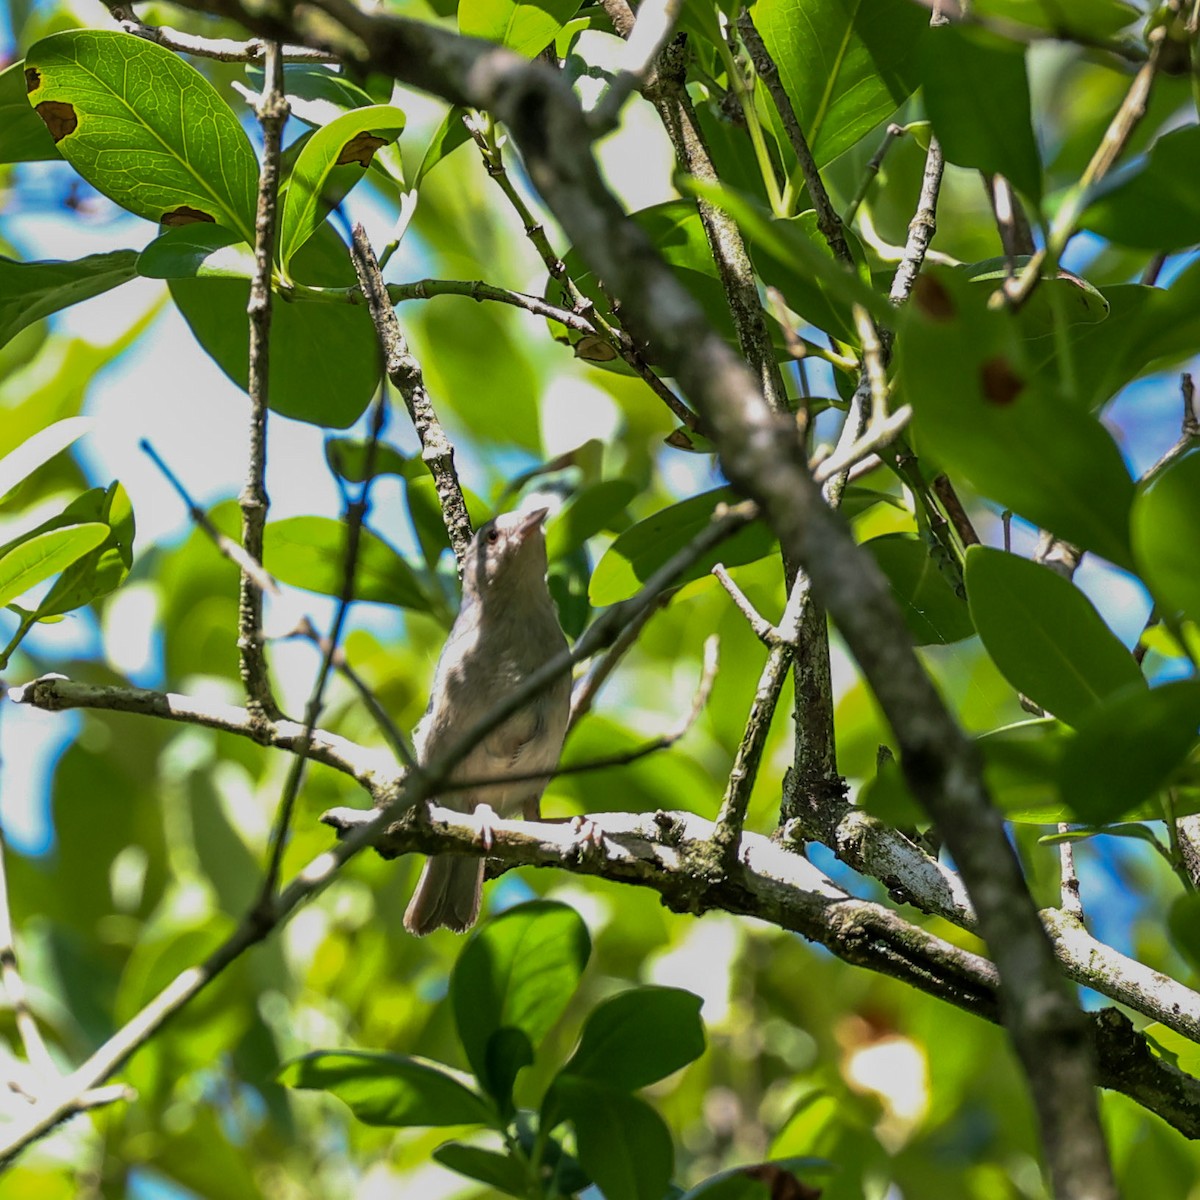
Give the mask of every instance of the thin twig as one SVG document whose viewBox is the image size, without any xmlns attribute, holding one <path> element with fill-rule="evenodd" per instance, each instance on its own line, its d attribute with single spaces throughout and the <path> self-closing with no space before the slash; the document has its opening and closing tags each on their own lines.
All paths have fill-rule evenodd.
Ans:
<svg viewBox="0 0 1200 1200">
<path fill-rule="evenodd" d="M 599 657 L 573 689 L 568 731 L 572 730 L 584 716 L 590 712 L 597 695 L 620 661 L 637 640 L 646 623 L 669 601 L 670 595 L 664 591 L 659 597 L 656 603 L 640 607 L 635 614 L 625 625 L 609 649 Z"/>
<path fill-rule="evenodd" d="M 895 123 L 889 123 L 885 131 L 885 135 L 879 146 L 868 162 L 862 177 L 842 216 L 843 225 L 850 225 L 856 217 L 858 210 L 879 173 L 886 155 L 897 140 L 906 134 L 905 128 Z"/>
<path fill-rule="evenodd" d="M 278 41 L 267 44 L 263 90 L 256 109 L 264 140 L 255 225 L 255 266 L 250 286 L 248 391 L 251 409 L 246 480 L 238 501 L 242 512 L 242 544 L 250 560 L 263 562 L 263 541 L 269 503 L 265 485 L 269 391 L 269 364 L 272 287 L 282 131 L 290 110 L 283 88 L 283 68 Z M 279 709 L 273 695 L 264 649 L 263 624 L 263 593 L 253 573 L 242 570 L 239 589 L 238 622 L 239 667 L 249 710 L 267 720 L 279 716 Z"/>
<path fill-rule="evenodd" d="M 1144 484 L 1155 477 L 1174 461 L 1200 441 L 1200 411 L 1197 410 L 1195 386 L 1191 373 L 1183 372 L 1180 378 L 1180 387 L 1183 410 L 1180 435 L 1176 441 L 1146 472 L 1140 481 Z"/>
<path fill-rule="evenodd" d="M 1135 129 L 1146 114 L 1152 84 L 1157 73 L 1171 22 L 1170 15 L 1179 12 L 1179 0 L 1169 0 L 1164 6 L 1164 19 L 1147 34 L 1148 56 L 1136 74 L 1125 97 L 1083 173 L 1067 192 L 1058 208 L 1044 248 L 1035 253 L 1015 279 L 1007 280 L 993 298 L 993 303 L 1018 309 L 1026 302 L 1047 270 L 1053 271 L 1074 233 L 1094 187 L 1108 172 L 1124 150 Z"/>
<path fill-rule="evenodd" d="M 546 770 L 489 777 L 461 778 L 457 776 L 440 786 L 439 795 L 489 786 L 499 781 L 507 783 L 542 781 L 629 765 L 675 745 L 692 727 L 707 703 L 715 679 L 718 663 L 719 639 L 713 634 L 704 643 L 702 672 L 690 707 L 682 719 L 666 732 L 630 750 L 570 764 L 559 764 Z"/>
<path fill-rule="evenodd" d="M 366 297 L 382 350 L 386 374 L 401 394 L 422 446 L 422 459 L 433 478 L 450 544 L 461 572 L 462 562 L 472 535 L 471 523 L 454 464 L 454 448 L 442 427 L 425 388 L 421 365 L 410 350 L 401 330 L 367 235 L 361 225 L 355 225 L 352 236 L 352 257 L 361 288 Z"/>
<path fill-rule="evenodd" d="M 256 38 L 244 41 L 200 37 L 162 26 L 151 26 L 140 21 L 129 5 L 109 2 L 106 6 L 123 31 L 154 43 L 174 52 L 226 62 L 258 62 L 268 53 L 268 41 Z M 285 45 L 280 48 L 281 61 L 288 62 L 336 63 L 340 60 L 329 52 L 301 45 Z"/>
<path fill-rule="evenodd" d="M 271 919 L 294 806 L 304 774 L 308 749 L 323 707 L 324 695 L 349 609 L 353 601 L 362 531 L 369 508 L 370 491 L 375 477 L 375 465 L 379 442 L 386 422 L 387 408 L 383 385 L 374 403 L 369 436 L 365 452 L 363 479 L 356 499 L 350 504 L 345 516 L 345 537 L 342 584 L 330 632 L 324 644 L 322 660 L 305 709 L 304 733 L 285 782 L 272 831 L 267 865 L 258 903 L 255 910 L 260 919 Z"/>
<path fill-rule="evenodd" d="M 1080 885 L 1075 865 L 1073 841 L 1064 838 L 1058 845 L 1060 869 L 1060 906 L 1063 912 L 1082 921 L 1084 916 L 1080 892 Z M 1070 833 L 1070 824 L 1058 823 L 1057 830 L 1060 834 Z"/>
<path fill-rule="evenodd" d="M 627 34 L 620 70 L 598 102 L 591 116 L 591 124 L 599 136 L 615 127 L 622 107 L 632 92 L 643 85 L 652 75 L 653 66 L 663 46 L 672 34 L 683 0 L 643 0 L 638 9 L 635 23 Z"/>
<path fill-rule="evenodd" d="M 719 563 L 712 568 L 712 572 L 730 596 L 736 606 L 745 618 L 758 639 L 769 646 L 773 645 L 781 640 L 780 631 L 760 614 L 731 577 L 723 564 Z"/>
<path fill-rule="evenodd" d="M 756 73 L 765 86 L 777 110 L 790 145 L 796 157 L 817 217 L 817 226 L 835 258 L 844 265 L 853 269 L 853 259 L 844 235 L 842 220 L 833 206 L 790 98 L 784 86 L 777 67 L 759 33 L 748 8 L 742 10 L 735 23 L 749 52 Z"/>
<path fill-rule="evenodd" d="M 322 654 L 331 653 L 334 668 L 351 684 L 399 761 L 411 769 L 416 763 L 415 754 L 406 737 L 383 706 L 375 692 L 349 663 L 343 647 L 335 644 L 318 632 L 309 618 L 305 616 L 289 636 L 303 638 L 318 648 Z"/>
<path fill-rule="evenodd" d="M 189 517 L 211 540 L 222 555 L 237 566 L 245 574 L 249 576 L 260 591 L 275 596 L 279 594 L 278 584 L 261 563 L 251 556 L 242 545 L 220 531 L 212 521 L 207 512 L 196 503 L 178 477 L 153 446 L 148 439 L 142 438 L 138 446 L 148 456 L 181 498 L 188 510 Z"/>
<path fill-rule="evenodd" d="M 945 474 L 938 474 L 933 480 L 931 485 L 964 547 L 980 544 L 980 539 L 967 512 L 949 479 Z"/>
<path fill-rule="evenodd" d="M 1005 254 L 1009 262 L 1009 273 L 1013 273 L 1014 259 L 1035 253 L 1036 249 L 1029 221 L 1019 198 L 1007 179 L 998 174 L 982 176 Z"/>
<path fill-rule="evenodd" d="M 936 220 L 937 203 L 946 161 L 936 137 L 931 137 L 927 152 L 922 184 L 917 209 L 910 223 L 903 257 L 893 278 L 888 299 L 897 307 L 907 301 L 937 227 Z"/>
</svg>

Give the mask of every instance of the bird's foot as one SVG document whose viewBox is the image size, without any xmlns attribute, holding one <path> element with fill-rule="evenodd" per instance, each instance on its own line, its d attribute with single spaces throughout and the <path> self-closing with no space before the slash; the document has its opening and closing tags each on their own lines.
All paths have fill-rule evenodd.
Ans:
<svg viewBox="0 0 1200 1200">
<path fill-rule="evenodd" d="M 490 852 L 494 846 L 495 838 L 495 822 L 499 819 L 497 814 L 491 806 L 485 803 L 479 803 L 473 811 L 472 817 L 477 824 L 476 839 L 485 851 Z"/>
<path fill-rule="evenodd" d="M 603 854 L 606 848 L 606 840 L 605 835 L 599 824 L 587 817 L 577 815 L 572 818 L 570 824 L 573 836 L 573 843 L 581 857 Z"/>
</svg>

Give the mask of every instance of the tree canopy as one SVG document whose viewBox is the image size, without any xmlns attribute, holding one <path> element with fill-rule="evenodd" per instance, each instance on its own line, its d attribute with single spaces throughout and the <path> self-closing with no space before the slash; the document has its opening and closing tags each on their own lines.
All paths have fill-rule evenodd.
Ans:
<svg viewBox="0 0 1200 1200">
<path fill-rule="evenodd" d="M 1119 0 L 854 0 L 543 0 L 315 0 L 311 5 L 184 0 L 179 5 L 13 5 L 9 64 L 0 73 L 0 549 L 3 654 L 0 880 L 0 1194 L 76 1197 L 514 1196 L 708 1200 L 1200 1196 L 1200 743 L 1200 414 L 1188 365 L 1200 348 L 1200 133 L 1196 10 L 1174 1 L 1148 12 Z M 457 571 L 472 530 L 494 513 L 546 505 L 550 589 L 571 646 L 438 761 L 414 766 L 410 739 L 460 596 Z M 571 731 L 538 821 L 496 823 L 479 929 L 415 940 L 400 921 L 424 853 L 484 854 L 477 821 L 453 807 L 454 762 L 569 665 L 575 676 Z"/>
</svg>

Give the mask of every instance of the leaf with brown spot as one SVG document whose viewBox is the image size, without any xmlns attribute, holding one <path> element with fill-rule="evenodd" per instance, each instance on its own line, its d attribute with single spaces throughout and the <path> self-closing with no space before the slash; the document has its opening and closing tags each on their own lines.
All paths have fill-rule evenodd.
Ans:
<svg viewBox="0 0 1200 1200">
<path fill-rule="evenodd" d="M 405 127 L 406 117 L 402 110 L 385 104 L 351 110 L 314 132 L 296 158 L 284 202 L 280 221 L 278 258 L 286 272 L 294 257 L 323 223 L 332 206 L 359 182 L 379 149 L 395 141 Z"/>
<path fill-rule="evenodd" d="M 576 357 L 591 362 L 606 362 L 617 358 L 617 351 L 606 341 L 597 335 L 593 334 L 584 334 L 575 342 L 574 349 Z"/>
<path fill-rule="evenodd" d="M 994 404 L 1001 405 L 1011 404 L 1026 387 L 1026 382 L 1012 367 L 1005 358 L 998 356 L 985 361 L 980 368 L 980 385 L 984 399 Z"/>
<path fill-rule="evenodd" d="M 75 131 L 78 126 L 78 119 L 74 108 L 71 104 L 55 101 L 44 101 L 35 106 L 35 110 L 46 125 L 55 143 Z"/>
<path fill-rule="evenodd" d="M 913 289 L 912 302 L 921 313 L 933 321 L 946 322 L 953 320 L 956 315 L 956 308 L 950 293 L 940 281 L 927 274 L 918 275 Z"/>
<path fill-rule="evenodd" d="M 174 210 L 161 214 L 159 224 L 172 228 L 203 222 L 208 223 L 215 223 L 215 218 L 209 214 L 188 206 L 184 205 Z"/>
<path fill-rule="evenodd" d="M 806 1185 L 790 1172 L 775 1164 L 767 1162 L 744 1168 L 744 1174 L 766 1184 L 769 1188 L 770 1200 L 818 1200 L 822 1194 L 821 1190 Z"/>
<path fill-rule="evenodd" d="M 46 126 L 60 153 L 90 185 L 130 212 L 156 223 L 177 214 L 191 221 L 216 222 L 252 245 L 258 169 L 254 149 L 229 105 L 196 69 L 159 45 L 118 31 L 82 29 L 53 34 L 30 46 L 25 67 L 28 102 Z"/>
<path fill-rule="evenodd" d="M 345 165 L 356 163 L 364 168 L 369 166 L 376 151 L 381 147 L 388 144 L 388 139 L 380 138 L 367 131 L 362 131 L 349 140 L 343 147 L 336 160 L 336 165 Z"/>
</svg>

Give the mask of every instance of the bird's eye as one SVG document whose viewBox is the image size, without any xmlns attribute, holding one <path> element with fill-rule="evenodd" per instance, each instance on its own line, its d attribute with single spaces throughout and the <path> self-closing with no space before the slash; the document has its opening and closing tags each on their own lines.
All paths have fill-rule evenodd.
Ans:
<svg viewBox="0 0 1200 1200">
<path fill-rule="evenodd" d="M 487 531 L 486 538 L 489 543 L 494 544 L 498 541 L 500 536 L 499 532 L 495 527 Z"/>
</svg>

